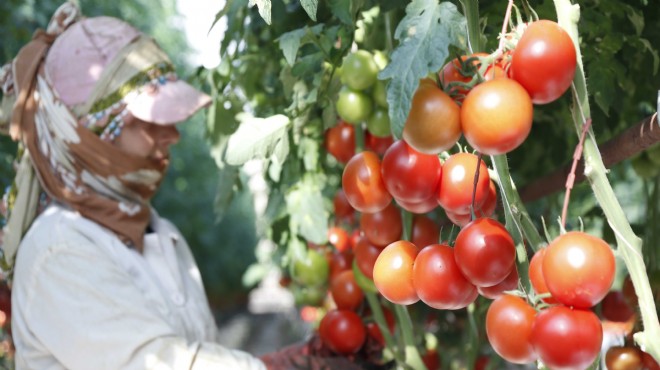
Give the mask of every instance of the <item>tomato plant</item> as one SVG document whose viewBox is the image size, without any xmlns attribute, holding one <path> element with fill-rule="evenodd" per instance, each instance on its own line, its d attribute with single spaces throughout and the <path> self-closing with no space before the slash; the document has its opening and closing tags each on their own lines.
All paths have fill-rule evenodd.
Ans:
<svg viewBox="0 0 660 370">
<path fill-rule="evenodd" d="M 412 243 L 405 241 L 396 241 L 383 249 L 376 260 L 374 267 L 373 278 L 375 284 L 381 294 L 392 303 L 404 305 L 409 305 L 417 302 L 419 298 L 413 284 L 413 264 L 418 253 L 418 248 Z"/>
<path fill-rule="evenodd" d="M 506 294 L 494 300 L 488 309 L 486 317 L 486 331 L 489 342 L 495 351 L 503 358 L 512 363 L 525 364 L 534 362 L 537 358 L 537 354 L 531 341 L 532 329 L 536 315 L 536 310 L 525 301 L 519 297 Z"/>
<path fill-rule="evenodd" d="M 487 53 L 476 53 L 472 55 L 464 55 L 459 58 L 455 58 L 444 65 L 439 74 L 439 79 L 444 89 L 453 96 L 454 96 L 457 101 L 462 101 L 470 90 L 469 88 L 460 85 L 455 83 L 468 84 L 477 73 L 480 63 L 479 58 L 487 56 Z M 449 85 L 453 83 L 454 85 Z"/>
<path fill-rule="evenodd" d="M 320 337 L 324 344 L 336 353 L 346 355 L 354 353 L 360 350 L 366 339 L 366 329 L 360 317 L 355 312 L 347 310 L 331 310 L 324 316 L 319 325 L 319 331 Z"/>
<path fill-rule="evenodd" d="M 367 239 L 376 246 L 383 247 L 400 239 L 402 232 L 402 220 L 401 215 L 397 207 L 391 203 L 380 211 L 372 213 L 362 213 L 360 221 L 360 228 Z"/>
<path fill-rule="evenodd" d="M 474 203 L 475 207 L 480 207 L 485 201 L 488 196 L 489 192 L 490 177 L 486 166 L 484 162 L 478 159 L 476 155 L 469 153 L 458 153 L 450 156 L 443 165 L 442 170 L 443 174 L 441 178 L 437 193 L 437 198 L 439 203 L 445 210 L 456 213 L 463 214 L 468 214 L 473 203 L 473 192 L 477 166 L 477 162 L 479 162 L 479 174 L 477 179 L 476 192 L 474 192 Z"/>
<path fill-rule="evenodd" d="M 398 140 L 392 144 L 386 152 L 382 160 L 381 167 L 382 177 L 386 187 L 389 192 L 395 199 L 407 202 L 418 203 L 430 198 L 436 192 L 442 171 L 442 165 L 437 155 L 424 154 L 419 152 L 402 140 Z"/>
<path fill-rule="evenodd" d="M 392 197 L 385 187 L 381 174 L 381 163 L 379 158 L 372 152 L 366 151 L 357 154 L 347 163 L 342 176 L 342 186 L 349 202 L 353 208 L 361 212 L 368 213 L 378 212 L 386 207 L 391 203 Z"/>
</svg>

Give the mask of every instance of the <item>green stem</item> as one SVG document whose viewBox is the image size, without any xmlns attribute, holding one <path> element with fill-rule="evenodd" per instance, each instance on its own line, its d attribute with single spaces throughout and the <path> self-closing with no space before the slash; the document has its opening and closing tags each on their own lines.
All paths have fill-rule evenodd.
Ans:
<svg viewBox="0 0 660 370">
<path fill-rule="evenodd" d="M 404 345 L 406 364 L 415 370 L 426 370 L 426 368 L 421 357 L 414 339 L 413 324 L 406 306 L 400 305 L 394 305 L 397 321 L 400 326 Z"/>
<path fill-rule="evenodd" d="M 402 353 L 397 347 L 393 337 L 392 336 L 376 293 L 365 291 L 364 293 L 374 317 L 374 319 L 380 330 L 384 338 L 386 347 L 393 355 L 397 363 L 401 364 L 406 363 Z"/>
<path fill-rule="evenodd" d="M 412 237 L 413 215 L 412 213 L 402 209 L 402 214 L 403 232 L 402 239 L 408 241 L 410 241 Z"/>
<path fill-rule="evenodd" d="M 474 302 L 467 306 L 469 329 L 469 342 L 468 346 L 467 351 L 466 365 L 467 369 L 473 369 L 478 355 L 479 345 L 479 339 L 478 326 L 477 321 L 475 315 L 476 315 L 475 311 L 476 307 L 475 302 Z"/>
<path fill-rule="evenodd" d="M 355 148 L 355 152 L 360 154 L 363 150 L 364 152 L 365 142 L 365 135 L 364 130 L 361 123 L 359 123 L 354 125 Z"/>
<path fill-rule="evenodd" d="M 617 244 L 617 249 L 623 259 L 630 274 L 638 299 L 644 330 L 635 334 L 634 338 L 636 343 L 660 362 L 660 326 L 653 297 L 642 254 L 642 241 L 633 231 L 622 208 L 619 203 L 606 175 L 607 171 L 604 165 L 594 137 L 593 130 L 589 129 L 583 153 L 584 163 L 584 172 L 605 215 L 616 236 Z M 570 0 L 554 0 L 559 24 L 568 32 L 576 46 L 578 67 L 573 81 L 576 89 L 576 99 L 578 104 L 572 110 L 573 118 L 577 130 L 583 124 L 584 120 L 590 118 L 590 111 L 587 91 L 579 43 L 577 24 L 580 16 L 579 6 L 571 4 Z"/>
<path fill-rule="evenodd" d="M 470 52 L 471 53 L 482 51 L 483 45 L 479 20 L 478 0 L 461 0 L 461 2 L 467 22 L 468 40 Z"/>
<path fill-rule="evenodd" d="M 389 11 L 385 16 L 385 40 L 387 52 L 388 57 L 389 56 L 393 49 L 393 41 L 392 22 L 391 17 L 393 16 L 392 11 Z"/>
</svg>

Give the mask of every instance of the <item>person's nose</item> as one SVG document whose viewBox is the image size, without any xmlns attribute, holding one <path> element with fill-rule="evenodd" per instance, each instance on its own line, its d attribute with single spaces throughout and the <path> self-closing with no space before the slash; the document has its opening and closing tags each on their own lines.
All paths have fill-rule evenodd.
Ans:
<svg viewBox="0 0 660 370">
<path fill-rule="evenodd" d="M 158 140 L 161 145 L 168 146 L 175 144 L 179 141 L 180 137 L 180 133 L 176 125 L 168 125 L 164 126 L 161 126 L 161 130 L 159 132 Z"/>
</svg>

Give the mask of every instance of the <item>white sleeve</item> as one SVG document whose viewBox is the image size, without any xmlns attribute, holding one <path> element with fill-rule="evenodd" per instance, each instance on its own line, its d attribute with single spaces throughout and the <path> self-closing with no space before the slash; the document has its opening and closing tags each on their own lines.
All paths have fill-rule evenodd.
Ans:
<svg viewBox="0 0 660 370">
<path fill-rule="evenodd" d="M 51 245 L 46 254 L 42 253 L 32 260 L 29 273 L 22 274 L 14 304 L 14 329 L 22 340 L 33 341 L 27 346 L 38 347 L 52 354 L 64 368 L 73 370 L 134 369 L 229 369 L 262 370 L 266 367 L 260 360 L 246 353 L 225 348 L 215 343 L 186 343 L 185 339 L 177 336 L 155 308 L 151 306 L 125 272 L 98 252 L 94 252 L 93 244 L 82 248 L 63 245 Z M 38 363 L 38 359 L 22 358 L 22 363 Z"/>
</svg>

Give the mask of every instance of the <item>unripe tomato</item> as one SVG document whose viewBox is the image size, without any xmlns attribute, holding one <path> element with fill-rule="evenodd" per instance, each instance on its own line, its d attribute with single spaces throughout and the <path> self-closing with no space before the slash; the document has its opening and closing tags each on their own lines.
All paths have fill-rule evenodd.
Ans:
<svg viewBox="0 0 660 370">
<path fill-rule="evenodd" d="M 450 97 L 433 83 L 421 83 L 412 98 L 411 107 L 403 131 L 403 139 L 411 146 L 420 152 L 428 154 L 437 154 L 454 146 L 461 135 L 460 108 Z"/>
<path fill-rule="evenodd" d="M 539 20 L 528 25 L 513 51 L 511 63 L 511 76 L 527 90 L 534 104 L 545 104 L 556 100 L 569 88 L 574 77 L 577 61 L 575 47 L 571 38 L 565 30 L 557 23 L 549 20 Z"/>
<path fill-rule="evenodd" d="M 374 102 L 379 106 L 385 109 L 389 107 L 387 100 L 387 90 L 385 81 L 379 80 L 375 83 L 374 87 L 373 94 L 372 92 Z"/>
<path fill-rule="evenodd" d="M 358 352 L 366 340 L 366 329 L 360 317 L 354 312 L 347 310 L 331 310 L 324 316 L 319 325 L 319 332 L 322 342 L 334 352 L 343 355 L 348 355 Z"/>
<path fill-rule="evenodd" d="M 380 137 L 384 137 L 391 136 L 390 121 L 387 109 L 382 108 L 378 107 L 373 112 L 366 122 L 368 130 L 374 135 Z"/>
<path fill-rule="evenodd" d="M 326 150 L 340 163 L 344 164 L 355 155 L 355 129 L 353 126 L 349 125 L 342 121 L 340 121 L 337 125 L 326 130 L 324 141 Z"/>
<path fill-rule="evenodd" d="M 368 240 L 375 245 L 380 247 L 384 247 L 400 239 L 403 231 L 402 220 L 401 215 L 397 207 L 392 202 L 386 207 L 380 211 L 372 213 L 362 213 L 360 221 L 360 228 Z"/>
<path fill-rule="evenodd" d="M 419 300 L 413 282 L 413 264 L 419 250 L 415 245 L 407 241 L 396 241 L 383 249 L 378 257 L 374 266 L 373 278 L 378 291 L 387 299 L 395 304 L 408 305 L 415 303 Z"/>
<path fill-rule="evenodd" d="M 565 305 L 580 308 L 589 308 L 600 302 L 608 292 L 614 280 L 615 268 L 615 260 L 613 252 L 607 243 L 600 239 L 583 232 L 572 231 L 559 236 L 548 246 L 543 261 L 543 275 L 548 288 L 553 297 Z"/>
<path fill-rule="evenodd" d="M 344 169 L 342 177 L 342 186 L 348 200 L 352 207 L 360 212 L 367 213 L 372 213 L 377 212 L 385 208 L 391 202 L 392 197 L 386 188 L 381 175 L 381 163 L 377 155 L 372 152 L 366 151 L 357 154 L 349 161 Z"/>
<path fill-rule="evenodd" d="M 528 93 L 520 84 L 513 80 L 506 78 L 500 78 L 484 82 L 473 88 L 468 94 L 461 108 L 461 123 L 464 135 L 469 144 L 476 150 L 486 155 L 498 155 L 507 153 L 518 147 L 527 137 L 531 131 L 533 116 L 533 105 Z"/>
<path fill-rule="evenodd" d="M 537 355 L 531 341 L 532 329 L 536 315 L 536 310 L 520 297 L 504 294 L 492 302 L 488 310 L 486 317 L 486 331 L 488 339 L 492 347 L 501 357 L 510 362 L 520 364 L 527 364 L 536 361 Z"/>
<path fill-rule="evenodd" d="M 303 286 L 295 283 L 288 286 L 292 294 L 294 299 L 294 303 L 298 306 L 305 306 L 305 305 L 318 307 L 322 305 L 325 298 L 327 290 L 326 287 L 320 286 Z"/>
<path fill-rule="evenodd" d="M 372 54 L 365 50 L 358 50 L 347 55 L 344 59 L 341 68 L 342 69 L 341 82 L 354 90 L 364 90 L 372 86 L 377 80 L 377 75 L 379 71 L 379 68 Z"/>
<path fill-rule="evenodd" d="M 300 259 L 297 258 L 292 261 L 291 274 L 294 281 L 306 286 L 319 286 L 325 284 L 327 281 L 329 273 L 329 263 L 323 254 L 312 249 L 308 249 L 305 257 Z"/>
<path fill-rule="evenodd" d="M 449 157 L 442 166 L 442 175 L 438 189 L 437 198 L 440 205 L 447 211 L 462 214 L 469 214 L 472 203 L 473 192 L 478 158 L 476 155 L 469 153 L 457 153 Z M 489 194 L 490 178 L 487 167 L 483 161 L 479 161 L 479 176 L 477 181 L 474 205 L 477 209 L 483 205 Z"/>
<path fill-rule="evenodd" d="M 392 144 L 385 154 L 381 164 L 381 170 L 383 179 L 386 187 L 390 194 L 396 199 L 415 203 L 423 201 L 430 198 L 437 190 L 438 184 L 440 180 L 442 171 L 442 165 L 437 155 L 431 155 L 422 153 L 416 150 L 403 140 L 398 140 Z"/>
<path fill-rule="evenodd" d="M 355 279 L 353 271 L 349 269 L 342 272 L 332 279 L 330 283 L 330 292 L 338 309 L 342 310 L 343 309 L 355 311 L 359 307 L 363 300 L 364 294 L 362 290 L 358 285 Z"/>
<path fill-rule="evenodd" d="M 372 111 L 372 106 L 373 104 L 371 98 L 363 92 L 352 90 L 349 88 L 345 87 L 340 90 L 336 105 L 336 109 L 339 116 L 348 123 L 355 125 L 368 119 Z"/>
</svg>

